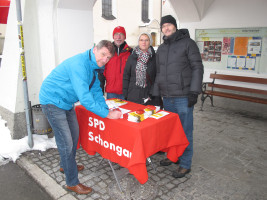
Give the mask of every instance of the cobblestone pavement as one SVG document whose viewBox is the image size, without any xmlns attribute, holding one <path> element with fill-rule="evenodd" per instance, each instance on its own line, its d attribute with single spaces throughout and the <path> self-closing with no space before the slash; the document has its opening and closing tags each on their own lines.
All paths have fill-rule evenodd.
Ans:
<svg viewBox="0 0 267 200">
<path fill-rule="evenodd" d="M 81 148 L 77 152 L 77 163 L 85 165 L 85 170 L 79 172 L 79 178 L 80 182 L 93 188 L 94 192 L 90 195 L 78 195 L 73 192 L 67 192 L 69 196 L 83 200 L 113 200 L 136 200 L 140 199 L 144 200 L 148 199 L 161 200 L 265 200 L 267 195 L 267 172 L 266 168 L 267 164 L 267 119 L 251 113 L 238 113 L 220 108 L 206 106 L 204 111 L 199 111 L 198 105 L 195 109 L 194 140 L 194 153 L 192 169 L 191 173 L 180 179 L 174 179 L 171 175 L 173 170 L 177 169 L 177 165 L 173 164 L 167 167 L 161 167 L 158 162 L 166 156 L 163 154 L 155 154 L 151 158 L 156 170 L 148 162 L 147 167 L 149 179 L 143 186 L 131 175 L 127 173 L 127 170 L 114 163 L 113 164 L 117 175 L 118 175 L 123 192 L 122 194 L 117 185 L 111 169 L 107 161 L 98 154 L 91 156 L 87 154 Z M 65 180 L 64 175 L 59 172 L 59 155 L 56 149 L 50 149 L 44 152 L 34 151 L 23 153 L 23 157 L 35 164 L 60 185 L 63 189 L 65 185 Z"/>
</svg>

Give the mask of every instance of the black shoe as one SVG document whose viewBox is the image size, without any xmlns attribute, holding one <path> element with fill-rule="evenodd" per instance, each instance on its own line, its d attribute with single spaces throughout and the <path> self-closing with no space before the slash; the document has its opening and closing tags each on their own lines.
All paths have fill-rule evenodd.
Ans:
<svg viewBox="0 0 267 200">
<path fill-rule="evenodd" d="M 161 166 L 168 166 L 172 164 L 172 163 L 177 164 L 179 164 L 179 160 L 175 163 L 171 161 L 167 158 L 166 158 L 160 161 L 160 163 Z"/>
<path fill-rule="evenodd" d="M 191 169 L 187 169 L 180 167 L 179 166 L 178 170 L 173 172 L 172 176 L 175 178 L 181 178 L 185 176 L 186 174 L 190 173 Z"/>
</svg>

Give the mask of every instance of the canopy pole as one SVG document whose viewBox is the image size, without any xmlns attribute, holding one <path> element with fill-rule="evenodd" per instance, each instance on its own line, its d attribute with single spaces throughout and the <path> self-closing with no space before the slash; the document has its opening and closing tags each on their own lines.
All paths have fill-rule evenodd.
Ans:
<svg viewBox="0 0 267 200">
<path fill-rule="evenodd" d="M 20 65 L 22 70 L 23 82 L 24 98 L 25 108 L 26 120 L 27 126 L 28 140 L 28 144 L 31 149 L 35 143 L 33 143 L 32 128 L 31 111 L 29 98 L 28 95 L 27 79 L 26 68 L 25 56 L 24 45 L 23 30 L 22 23 L 21 6 L 21 2 L 20 0 L 16 0 L 17 22 L 18 20 L 18 32 L 20 51 Z"/>
</svg>

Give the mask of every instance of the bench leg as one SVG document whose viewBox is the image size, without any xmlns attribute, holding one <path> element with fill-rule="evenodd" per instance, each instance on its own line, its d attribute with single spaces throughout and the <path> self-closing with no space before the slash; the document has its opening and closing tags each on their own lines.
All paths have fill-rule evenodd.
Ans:
<svg viewBox="0 0 267 200">
<path fill-rule="evenodd" d="M 214 107 L 213 100 L 213 95 L 211 95 L 210 98 L 212 107 Z"/>
<path fill-rule="evenodd" d="M 203 110 L 204 101 L 207 100 L 205 99 L 209 97 L 210 98 L 212 107 L 214 107 L 213 100 L 213 95 L 205 95 L 203 92 L 201 98 L 202 103 L 200 111 L 204 111 Z"/>
<path fill-rule="evenodd" d="M 201 106 L 200 111 L 203 111 L 203 106 L 204 102 L 203 100 Z"/>
<path fill-rule="evenodd" d="M 203 108 L 204 102 L 207 97 L 206 95 L 206 98 L 204 93 L 202 93 L 201 98 L 201 100 L 202 102 L 200 111 L 203 111 Z"/>
</svg>

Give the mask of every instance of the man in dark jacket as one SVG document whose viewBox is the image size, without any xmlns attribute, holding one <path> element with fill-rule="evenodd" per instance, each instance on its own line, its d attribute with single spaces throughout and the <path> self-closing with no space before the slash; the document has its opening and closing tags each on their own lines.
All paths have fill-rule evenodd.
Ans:
<svg viewBox="0 0 267 200">
<path fill-rule="evenodd" d="M 157 67 L 157 73 L 155 83 L 153 90 L 153 95 L 156 96 L 161 95 L 163 98 L 163 105 L 165 110 L 177 113 L 179 116 L 185 133 L 190 144 L 179 159 L 179 169 L 173 172 L 173 177 L 177 178 L 181 178 L 191 171 L 191 167 L 193 152 L 193 112 L 194 106 L 197 102 L 198 95 L 201 93 L 201 88 L 203 76 L 203 66 L 201 56 L 198 48 L 195 42 L 190 37 L 187 29 L 177 29 L 176 20 L 170 14 L 161 18 L 161 30 L 164 35 L 163 39 L 164 43 L 160 45 L 157 51 L 156 63 Z M 165 159 L 160 162 L 161 165 L 166 166 L 171 164 L 172 162 L 167 159 Z"/>
</svg>

